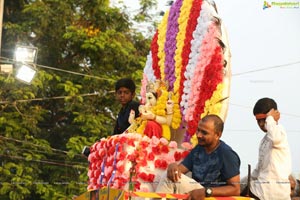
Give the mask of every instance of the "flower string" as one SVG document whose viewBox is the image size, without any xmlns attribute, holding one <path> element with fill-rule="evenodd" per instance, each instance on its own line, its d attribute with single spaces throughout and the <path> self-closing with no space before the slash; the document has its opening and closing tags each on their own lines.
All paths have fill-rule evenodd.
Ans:
<svg viewBox="0 0 300 200">
<path fill-rule="evenodd" d="M 202 113 L 204 112 L 205 102 L 208 99 L 210 99 L 213 93 L 216 89 L 218 84 L 222 82 L 223 74 L 223 52 L 221 47 L 217 46 L 213 55 L 210 64 L 209 62 L 209 67 L 205 70 L 202 81 L 201 86 L 199 89 L 202 94 L 200 99 L 196 103 L 195 109 L 193 113 L 193 119 L 195 120 L 188 121 L 188 128 L 187 132 L 191 135 L 192 135 L 196 132 L 197 128 L 198 120 L 199 122 Z"/>
<path fill-rule="evenodd" d="M 192 4 L 186 29 L 186 33 L 185 37 L 184 44 L 182 52 L 182 66 L 181 73 L 180 77 L 181 77 L 180 81 L 179 94 L 179 99 L 180 105 L 183 109 L 182 103 L 180 102 L 184 102 L 187 99 L 182 99 L 184 94 L 183 90 L 184 86 L 184 83 L 186 79 L 185 74 L 187 65 L 189 60 L 189 56 L 191 52 L 191 41 L 193 38 L 193 33 L 197 25 L 197 18 L 199 17 L 201 9 L 202 0 L 193 0 Z"/>
<path fill-rule="evenodd" d="M 175 75 L 176 79 L 174 85 L 174 93 L 177 93 L 179 89 L 181 77 L 182 65 L 182 55 L 184 44 L 187 28 L 188 24 L 188 20 L 192 5 L 193 0 L 185 0 L 184 2 L 183 0 L 182 6 L 180 10 L 180 15 L 178 19 L 179 29 L 176 39 L 177 49 L 176 49 L 174 58 L 175 62 Z"/>
<path fill-rule="evenodd" d="M 166 39 L 167 25 L 169 13 L 169 11 L 167 11 L 164 16 L 161 23 L 158 27 L 158 41 L 157 39 L 158 45 L 158 54 L 160 71 L 161 75 L 160 75 L 162 80 L 165 80 L 165 71 L 164 73 L 165 65 L 165 59 L 166 53 L 165 55 L 164 48 Z"/>
<path fill-rule="evenodd" d="M 192 110 L 194 108 L 190 108 L 190 101 L 194 98 L 198 98 L 198 96 L 192 95 L 194 94 L 192 93 L 197 92 L 198 88 L 194 91 L 195 88 L 192 89 L 193 85 L 193 78 L 195 81 L 195 71 L 199 62 L 201 62 L 203 58 L 199 57 L 206 52 L 201 52 L 201 45 L 205 45 L 209 47 L 210 43 L 206 43 L 202 40 L 204 40 L 204 36 L 207 35 L 209 24 L 212 18 L 210 15 L 210 9 L 209 4 L 205 1 L 204 1 L 201 6 L 201 13 L 197 20 L 197 25 L 195 30 L 193 33 L 193 38 L 191 41 L 191 49 L 190 58 L 187 65 L 185 74 L 185 80 L 183 88 L 184 93 L 182 97 L 182 100 L 181 105 L 183 109 L 183 115 L 185 116 L 185 120 L 188 121 L 188 117 L 190 113 L 188 113 L 188 109 Z M 202 82 L 201 81 L 200 77 L 197 77 L 196 83 Z M 198 71 L 200 71 L 199 68 Z"/>
<path fill-rule="evenodd" d="M 218 30 L 215 24 L 213 22 L 208 28 L 208 30 L 204 33 L 199 36 L 199 37 L 203 38 L 202 43 L 202 44 L 198 46 L 200 47 L 198 51 L 198 57 L 194 56 L 197 58 L 197 63 L 193 63 L 192 66 L 195 66 L 194 72 L 192 78 L 190 82 L 190 90 L 189 94 L 190 98 L 188 98 L 188 106 L 186 110 L 186 121 L 190 121 L 194 119 L 193 118 L 192 112 L 195 110 L 196 102 L 198 102 L 201 97 L 202 93 L 201 94 L 199 88 L 201 88 L 202 79 L 205 71 L 208 66 L 209 63 L 217 45 L 218 45 L 216 38 L 218 38 L 219 37 Z M 205 34 L 204 36 L 202 35 Z"/>
<path fill-rule="evenodd" d="M 181 121 L 181 116 L 182 118 L 181 114 L 180 109 L 178 102 L 178 93 L 172 96 L 173 103 L 174 101 L 173 114 L 171 127 L 176 130 L 177 129 L 180 127 Z"/>
<path fill-rule="evenodd" d="M 169 84 L 169 91 L 173 91 L 173 85 L 175 81 L 175 61 L 174 59 L 176 47 L 176 36 L 178 32 L 178 18 L 180 14 L 180 9 L 182 4 L 182 0 L 178 0 L 171 6 L 168 21 L 166 36 L 166 40 L 164 48 L 166 55 L 165 63 L 165 67 L 164 71 L 166 75 L 165 80 L 170 83 Z"/>
<path fill-rule="evenodd" d="M 158 36 L 158 32 L 157 30 L 153 38 L 151 45 L 152 61 L 152 66 L 156 79 L 161 79 L 159 66 L 158 63 L 159 60 L 158 55 L 158 42 L 157 44 Z"/>
<path fill-rule="evenodd" d="M 206 99 L 204 111 L 201 115 L 201 118 L 209 114 L 214 114 L 219 116 L 221 112 L 222 108 L 222 99 L 224 98 L 223 96 L 223 92 L 225 87 L 224 83 L 219 83 L 216 90 L 214 92 L 211 98 L 207 100 Z"/>
</svg>

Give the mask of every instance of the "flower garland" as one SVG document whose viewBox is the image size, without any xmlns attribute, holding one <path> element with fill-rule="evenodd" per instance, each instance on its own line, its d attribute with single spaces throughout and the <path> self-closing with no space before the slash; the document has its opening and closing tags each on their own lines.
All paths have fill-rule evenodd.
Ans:
<svg viewBox="0 0 300 200">
<path fill-rule="evenodd" d="M 157 115 L 162 116 L 166 116 L 166 103 L 168 99 L 168 92 L 165 88 L 161 88 L 159 89 L 161 93 L 161 94 L 157 99 L 156 105 L 152 108 L 152 112 Z"/>
<path fill-rule="evenodd" d="M 182 4 L 182 0 L 178 0 L 171 6 L 168 21 L 166 36 L 166 40 L 164 48 L 166 55 L 165 63 L 165 67 L 164 71 L 166 75 L 165 80 L 169 82 L 169 90 L 173 92 L 173 85 L 175 81 L 175 72 L 174 74 L 175 68 L 175 61 L 174 59 L 176 47 L 176 36 L 179 30 L 178 27 L 178 18 L 180 14 L 180 9 Z"/>
<path fill-rule="evenodd" d="M 141 81 L 141 88 L 140 92 L 141 96 L 141 104 L 145 104 L 146 102 L 146 91 L 147 93 L 146 88 L 147 84 L 149 80 L 147 77 L 146 73 L 143 73 L 143 79 Z"/>
<path fill-rule="evenodd" d="M 202 98 L 201 95 L 199 88 L 201 88 L 201 81 L 203 77 L 204 73 L 210 62 L 215 49 L 218 44 L 216 39 L 214 38 L 218 37 L 218 30 L 215 24 L 210 24 L 207 31 L 204 36 L 202 36 L 203 39 L 199 49 L 199 57 L 197 57 L 198 63 L 194 64 L 195 68 L 191 82 L 190 87 L 189 95 L 190 97 L 188 100 L 188 106 L 186 110 L 186 121 L 189 121 L 194 120 L 193 117 L 192 112 L 195 110 L 196 102 L 199 101 L 199 98 Z"/>
<path fill-rule="evenodd" d="M 164 47 L 166 39 L 167 25 L 169 13 L 169 11 L 167 11 L 164 16 L 161 23 L 158 27 L 158 33 L 159 33 L 157 42 L 158 44 L 158 54 L 160 71 L 161 74 L 160 75 L 162 80 L 165 80 L 165 75 L 164 71 L 165 67 L 165 56 L 166 56 L 164 51 Z"/>
<path fill-rule="evenodd" d="M 195 0 L 192 2 L 192 6 L 191 8 L 187 25 L 186 29 L 186 33 L 185 37 L 184 44 L 182 52 L 182 66 L 180 83 L 179 94 L 179 100 L 181 108 L 183 108 L 182 102 L 184 102 L 187 100 L 182 97 L 184 97 L 184 93 L 183 91 L 184 87 L 184 83 L 186 79 L 185 77 L 186 69 L 189 60 L 189 56 L 191 52 L 191 41 L 193 38 L 193 33 L 197 25 L 197 20 L 200 15 L 202 0 Z M 182 114 L 184 115 L 183 111 Z"/>
<path fill-rule="evenodd" d="M 142 136 L 138 134 L 129 133 L 127 134 L 123 134 L 112 136 L 108 138 L 103 138 L 98 142 L 91 146 L 91 152 L 88 158 L 90 164 L 89 165 L 88 175 L 89 179 L 88 186 L 88 190 L 98 189 L 109 184 L 113 188 L 127 190 L 128 184 L 130 179 L 133 184 L 134 182 L 133 191 L 138 191 L 153 192 L 154 188 L 152 187 L 154 180 L 159 181 L 159 178 L 166 169 L 169 164 L 176 161 L 179 162 L 188 155 L 191 149 L 187 145 L 183 146 L 183 149 L 178 149 L 176 141 L 169 142 L 164 138 L 159 139 L 155 137 L 150 138 L 146 136 Z M 115 174 L 113 174 L 113 163 L 116 163 L 116 169 Z M 104 178 L 100 184 L 100 177 Z M 102 171 L 103 162 L 105 166 Z M 130 173 L 134 170 L 134 174 Z"/>
<path fill-rule="evenodd" d="M 156 79 L 161 79 L 159 67 L 158 62 L 159 61 L 158 54 L 158 48 L 159 48 L 157 43 L 158 37 L 158 32 L 157 30 L 154 36 L 151 44 L 152 60 L 152 66 Z"/>
<path fill-rule="evenodd" d="M 173 90 L 175 94 L 179 93 L 180 82 L 181 78 L 182 64 L 182 57 L 181 57 L 183 50 L 187 27 L 188 23 L 188 19 L 192 4 L 192 1 L 194 0 L 186 0 L 182 2 L 182 6 L 180 9 L 180 15 L 178 19 L 178 26 L 179 24 L 178 30 L 179 28 L 178 33 L 176 37 L 176 49 L 174 58 L 175 62 L 175 77 L 176 79 L 174 83 L 174 88 Z M 178 100 L 177 98 L 176 102 L 179 102 L 179 99 Z M 176 95 L 178 98 L 180 97 L 178 96 L 180 95 Z"/>
<path fill-rule="evenodd" d="M 222 109 L 222 105 L 223 93 L 225 87 L 224 83 L 220 83 L 217 85 L 217 89 L 214 92 L 211 98 L 207 100 L 206 99 L 204 111 L 201 115 L 201 119 L 202 118 L 207 115 L 210 114 L 220 115 L 220 113 Z"/>
<path fill-rule="evenodd" d="M 186 69 L 184 87 L 183 89 L 184 93 L 182 99 L 181 105 L 183 108 L 183 115 L 185 116 L 185 120 L 188 121 L 187 117 L 188 118 L 190 114 L 188 111 L 194 109 L 189 107 L 191 106 L 190 101 L 194 98 L 198 98 L 198 96 L 192 95 L 193 92 L 197 92 L 199 88 L 193 88 L 192 89 L 195 78 L 195 72 L 196 68 L 200 71 L 203 73 L 205 69 L 202 69 L 203 71 L 199 70 L 202 67 L 197 66 L 199 62 L 201 62 L 203 58 L 202 59 L 201 55 L 206 52 L 203 52 L 200 50 L 204 49 L 200 46 L 205 45 L 207 46 L 211 44 L 206 42 L 208 41 L 203 41 L 205 36 L 207 36 L 208 32 L 208 28 L 212 18 L 210 14 L 210 7 L 209 7 L 207 2 L 205 0 L 202 4 L 201 9 L 201 15 L 198 17 L 197 22 L 198 22 L 195 30 L 193 34 L 193 38 L 191 42 L 191 49 L 190 58 L 187 65 Z M 197 83 L 201 82 L 201 79 L 197 79 L 196 82 Z M 195 91 L 193 90 L 196 89 Z"/>
<path fill-rule="evenodd" d="M 208 68 L 205 70 L 202 81 L 201 86 L 200 91 L 202 94 L 202 98 L 199 99 L 196 103 L 195 109 L 193 113 L 193 119 L 195 120 L 188 121 L 188 127 L 187 132 L 191 135 L 192 135 L 196 132 L 197 128 L 198 122 L 200 119 L 200 117 L 204 110 L 205 102 L 208 99 L 210 99 L 213 93 L 216 89 L 218 84 L 222 82 L 223 74 L 223 52 L 221 47 L 217 46 L 213 55 L 210 63 Z"/>
<path fill-rule="evenodd" d="M 178 100 L 179 100 L 178 95 L 178 93 L 176 93 L 176 94 L 172 96 L 173 104 L 174 102 L 173 113 L 172 122 L 171 127 L 176 130 L 177 129 L 180 127 L 181 122 L 182 118 L 179 105 Z"/>
</svg>

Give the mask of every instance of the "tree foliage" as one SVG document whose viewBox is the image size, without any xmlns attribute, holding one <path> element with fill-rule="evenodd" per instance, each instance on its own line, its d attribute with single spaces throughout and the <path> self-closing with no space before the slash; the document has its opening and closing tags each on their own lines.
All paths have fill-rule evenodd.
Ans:
<svg viewBox="0 0 300 200">
<path fill-rule="evenodd" d="M 5 1 L 1 56 L 1 63 L 12 63 L 15 71 L 11 74 L 0 73 L 0 157 L 1 161 L 0 170 L 0 199 L 69 199 L 74 195 L 80 194 L 86 191 L 88 162 L 81 152 L 84 146 L 92 145 L 95 141 L 112 133 L 117 112 L 120 108 L 114 100 L 114 82 L 121 77 L 130 77 L 134 79 L 138 86 L 149 49 L 150 40 L 146 38 L 141 34 L 131 29 L 132 22 L 124 10 L 110 6 L 108 0 L 17 0 L 13 1 Z M 17 63 L 13 61 L 15 44 L 32 45 L 38 48 L 37 68 L 38 72 L 30 86 L 15 79 Z M 147 8 L 154 6 L 153 1 L 147 1 L 143 0 L 141 8 L 146 14 Z"/>
</svg>

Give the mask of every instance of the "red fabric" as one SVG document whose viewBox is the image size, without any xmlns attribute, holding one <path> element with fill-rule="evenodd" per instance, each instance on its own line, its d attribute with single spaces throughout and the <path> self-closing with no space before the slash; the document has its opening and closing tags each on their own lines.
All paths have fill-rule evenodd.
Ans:
<svg viewBox="0 0 300 200">
<path fill-rule="evenodd" d="M 268 116 L 265 114 L 257 114 L 256 115 L 255 114 L 256 120 L 263 119 L 264 119 Z"/>
<path fill-rule="evenodd" d="M 160 124 L 154 121 L 150 120 L 149 120 L 146 125 L 144 132 L 144 135 L 146 135 L 151 138 L 154 136 L 158 137 L 156 138 L 161 138 L 162 136 L 162 128 Z"/>
</svg>

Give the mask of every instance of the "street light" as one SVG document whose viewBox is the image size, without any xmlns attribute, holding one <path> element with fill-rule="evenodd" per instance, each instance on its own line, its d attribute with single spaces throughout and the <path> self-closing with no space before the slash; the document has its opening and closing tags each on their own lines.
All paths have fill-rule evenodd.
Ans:
<svg viewBox="0 0 300 200">
<path fill-rule="evenodd" d="M 15 60 L 18 62 L 35 63 L 36 61 L 37 53 L 37 49 L 36 47 L 28 46 L 22 46 L 18 45 L 16 46 L 15 55 Z"/>
<path fill-rule="evenodd" d="M 18 45 L 16 46 L 15 55 L 15 59 L 17 62 L 17 69 L 16 78 L 28 84 L 30 84 L 36 73 L 35 64 L 37 56 L 37 48 L 32 46 L 24 46 Z"/>
<path fill-rule="evenodd" d="M 28 84 L 30 84 L 36 73 L 36 70 L 29 65 L 26 65 L 24 64 L 22 65 L 17 69 L 16 78 Z"/>
</svg>

